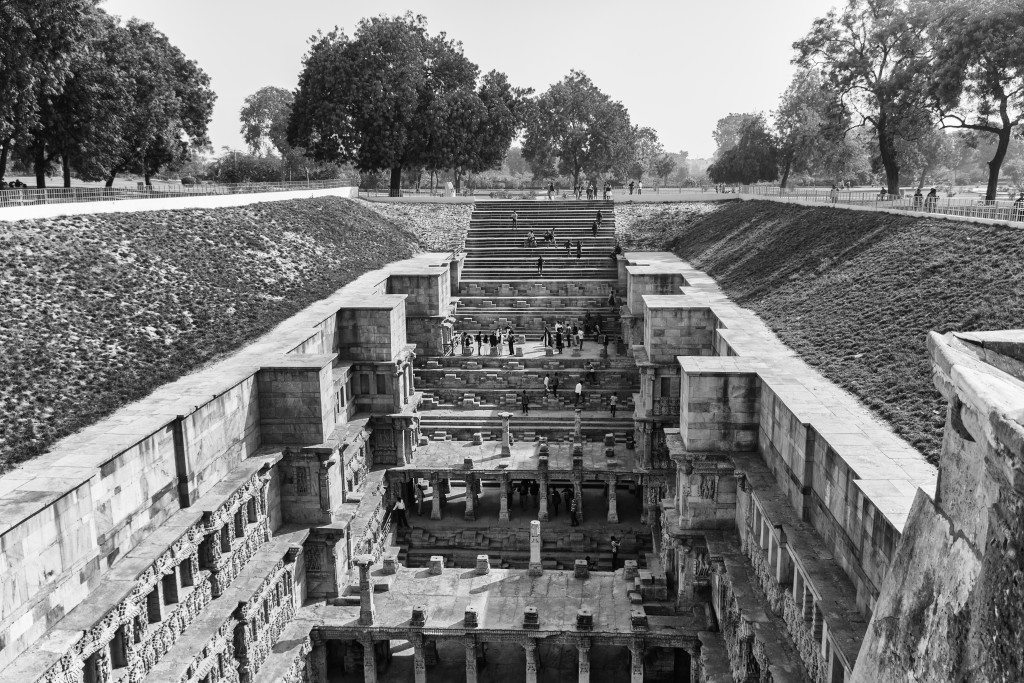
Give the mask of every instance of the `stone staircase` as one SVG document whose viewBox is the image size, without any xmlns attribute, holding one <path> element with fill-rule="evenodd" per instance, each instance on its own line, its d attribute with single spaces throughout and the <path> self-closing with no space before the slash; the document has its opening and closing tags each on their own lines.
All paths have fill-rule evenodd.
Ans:
<svg viewBox="0 0 1024 683">
<path fill-rule="evenodd" d="M 455 330 L 473 333 L 511 325 L 516 334 L 535 344 L 541 337 L 545 323 L 552 330 L 556 321 L 583 326 L 585 320 L 601 326 L 601 331 L 617 337 L 620 325 L 618 308 L 607 304 L 610 292 L 621 298 L 616 264 L 609 258 L 614 248 L 614 207 L 609 201 L 488 201 L 476 203 L 466 241 L 466 255 L 457 299 Z M 538 355 L 539 349 L 524 356 L 494 355 L 481 355 L 419 356 L 415 364 L 416 387 L 424 393 L 420 407 L 422 436 L 425 441 L 472 440 L 477 433 L 485 440 L 499 440 L 501 431 L 500 411 L 514 412 L 511 430 L 516 441 L 532 441 L 544 436 L 554 442 L 570 438 L 574 423 L 574 388 L 577 380 L 584 384 L 580 430 L 585 441 L 599 441 L 610 432 L 619 444 L 628 442 L 633 430 L 634 395 L 639 387 L 638 370 L 629 359 L 616 355 L 615 343 L 610 344 L 608 358 L 574 356 L 567 347 L 563 354 Z M 531 228 L 538 237 L 551 227 L 559 240 L 558 249 L 549 246 L 526 249 L 520 243 Z M 584 258 L 565 257 L 560 241 L 581 239 Z M 558 395 L 543 395 L 545 374 L 558 378 Z M 600 347 L 593 334 L 584 341 L 584 352 L 596 357 Z M 545 277 L 536 277 L 536 254 L 545 254 Z M 530 399 L 530 415 L 521 415 L 521 394 L 525 389 Z M 602 224 L 594 238 L 591 226 L 599 209 L 602 213 Z M 612 418 L 609 407 L 612 394 L 618 397 L 618 414 Z M 512 233 L 511 211 L 518 211 L 519 231 Z M 594 381 L 585 381 L 587 363 L 594 365 Z"/>
</svg>

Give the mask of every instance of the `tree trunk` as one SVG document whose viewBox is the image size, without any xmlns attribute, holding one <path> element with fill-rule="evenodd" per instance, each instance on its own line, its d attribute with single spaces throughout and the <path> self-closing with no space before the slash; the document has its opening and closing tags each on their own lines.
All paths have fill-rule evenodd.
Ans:
<svg viewBox="0 0 1024 683">
<path fill-rule="evenodd" d="M 780 190 L 784 190 L 787 186 L 788 179 L 790 172 L 792 164 L 791 159 L 787 159 L 783 166 L 783 170 L 780 182 Z"/>
<path fill-rule="evenodd" d="M 988 162 L 989 174 L 986 195 L 986 200 L 992 201 L 997 198 L 999 178 L 1002 164 L 1006 155 L 1011 136 L 1012 128 L 1006 124 L 999 132 L 999 139 L 995 153 L 992 159 Z"/>
<path fill-rule="evenodd" d="M 453 169 L 455 184 L 454 182 L 455 192 L 457 196 L 461 193 L 461 172 L 457 169 Z"/>
<path fill-rule="evenodd" d="M 151 185 L 151 176 L 148 170 L 147 169 L 144 173 L 144 184 L 148 189 Z"/>
<path fill-rule="evenodd" d="M 401 172 L 402 170 L 400 166 L 396 166 L 391 168 L 389 196 L 393 197 L 397 197 L 401 196 Z"/>
<path fill-rule="evenodd" d="M 117 174 L 116 172 L 112 172 L 107 178 L 105 182 L 105 187 L 110 188 L 112 187 Z"/>
<path fill-rule="evenodd" d="M 46 168 L 45 149 L 42 144 L 37 143 L 34 147 L 34 169 L 36 178 L 37 188 L 46 188 Z"/>
<path fill-rule="evenodd" d="M 2 181 L 5 175 L 9 152 L 9 147 L 11 143 L 11 139 L 5 139 L 2 145 L 0 145 L 0 181 Z"/>
<path fill-rule="evenodd" d="M 878 136 L 880 156 L 886 174 L 887 184 L 887 190 L 890 195 L 899 195 L 899 166 L 895 146 L 894 136 L 888 129 L 886 113 L 880 113 L 876 127 Z"/>
<path fill-rule="evenodd" d="M 63 185 L 64 188 L 71 188 L 71 172 L 69 155 L 65 152 L 62 156 Z"/>
</svg>

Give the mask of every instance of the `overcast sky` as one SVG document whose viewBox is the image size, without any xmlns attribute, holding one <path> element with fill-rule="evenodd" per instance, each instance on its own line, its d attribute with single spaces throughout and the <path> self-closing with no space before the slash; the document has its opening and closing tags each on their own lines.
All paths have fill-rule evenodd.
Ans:
<svg viewBox="0 0 1024 683">
<path fill-rule="evenodd" d="M 692 158 L 709 156 L 715 151 L 711 133 L 719 117 L 732 112 L 772 110 L 793 73 L 791 43 L 806 34 L 812 21 L 842 0 L 664 0 L 660 2 L 610 2 L 606 0 L 575 2 L 528 0 L 505 2 L 457 0 L 361 3 L 343 0 L 174 0 L 170 2 L 108 0 L 103 4 L 109 13 L 150 21 L 209 74 L 218 97 L 210 131 L 214 147 L 243 147 L 238 116 L 244 98 L 264 85 L 275 85 L 294 90 L 309 36 L 337 25 L 351 35 L 359 18 L 371 14 L 397 14 L 408 9 L 427 16 L 431 32 L 444 31 L 464 44 L 465 54 L 485 72 L 493 68 L 506 72 L 512 83 L 542 91 L 574 68 L 584 71 L 610 96 L 623 102 L 636 124 L 655 127 L 668 151 L 688 150 Z"/>
</svg>

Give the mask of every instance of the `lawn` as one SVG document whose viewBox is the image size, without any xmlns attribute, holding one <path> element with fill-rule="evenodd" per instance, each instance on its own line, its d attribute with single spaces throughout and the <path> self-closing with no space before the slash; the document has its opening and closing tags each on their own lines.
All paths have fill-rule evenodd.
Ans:
<svg viewBox="0 0 1024 683">
<path fill-rule="evenodd" d="M 52 443 L 211 360 L 228 353 L 267 332 L 278 323 L 369 270 L 411 255 L 414 250 L 447 248 L 444 236 L 458 216 L 448 207 L 423 206 L 414 219 L 356 201 L 329 197 L 319 199 L 271 202 L 243 207 L 75 216 L 0 224 L 0 366 L 0 472 L 43 451 Z"/>
<path fill-rule="evenodd" d="M 695 214 L 694 206 L 636 207 L 643 215 L 631 216 L 632 206 L 615 211 L 622 226 L 631 225 L 638 247 L 668 249 L 711 275 L 731 298 L 760 315 L 790 347 L 834 382 L 853 392 L 932 462 L 937 462 L 945 416 L 945 406 L 933 385 L 925 341 L 928 331 L 982 330 L 1024 327 L 1024 231 L 940 220 L 757 201 L 730 203 Z"/>
</svg>

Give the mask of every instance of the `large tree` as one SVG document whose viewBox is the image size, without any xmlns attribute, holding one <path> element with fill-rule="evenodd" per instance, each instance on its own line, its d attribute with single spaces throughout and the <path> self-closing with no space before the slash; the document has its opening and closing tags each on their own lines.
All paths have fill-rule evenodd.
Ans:
<svg viewBox="0 0 1024 683">
<path fill-rule="evenodd" d="M 897 139 L 913 140 L 929 125 L 923 116 L 925 86 L 923 80 L 928 70 L 925 35 L 927 15 L 920 3 L 903 0 L 849 0 L 841 14 L 833 10 L 815 21 L 809 34 L 793 45 L 798 54 L 794 61 L 800 66 L 820 71 L 829 87 L 860 120 L 857 125 L 870 124 L 876 133 L 881 164 L 886 172 L 888 192 L 899 194 L 900 163 Z"/>
<path fill-rule="evenodd" d="M 558 174 L 572 176 L 574 183 L 579 183 L 581 174 L 595 176 L 616 169 L 621 169 L 633 159 L 634 131 L 626 108 L 601 91 L 584 73 L 575 70 L 538 97 L 526 127 L 523 156 L 530 163 L 535 176 L 542 177 Z"/>
<path fill-rule="evenodd" d="M 995 200 L 1000 172 L 1014 129 L 1024 123 L 1024 5 L 1018 0 L 974 0 L 970 3 L 951 0 L 933 0 L 935 14 L 930 35 L 934 59 L 931 100 L 944 126 L 962 128 L 993 136 L 997 142 L 993 155 L 989 161 L 986 199 Z"/>
<path fill-rule="evenodd" d="M 757 115 L 750 113 L 731 113 L 719 119 L 712 134 L 716 143 L 715 160 L 719 159 L 721 155 L 733 147 L 738 143 L 741 129 Z"/>
<path fill-rule="evenodd" d="M 294 96 L 286 89 L 274 86 L 265 86 L 246 98 L 240 111 L 241 131 L 244 140 L 252 153 L 257 155 L 274 148 L 283 156 L 287 154 L 290 148 L 287 142 L 287 127 Z"/>
<path fill-rule="evenodd" d="M 485 77 L 477 91 L 478 67 L 464 56 L 461 45 L 442 34 L 431 36 L 427 31 L 425 17 L 409 14 L 399 17 L 377 17 L 361 20 L 352 39 L 339 30 L 314 36 L 304 61 L 288 127 L 288 144 L 304 148 L 313 159 L 332 162 L 347 161 L 364 173 L 390 169 L 392 195 L 400 194 L 402 168 L 470 170 L 500 163 L 520 125 L 519 99 L 514 105 L 503 99 L 507 94 L 518 99 L 523 93 L 508 87 L 504 75 L 493 72 Z"/>
<path fill-rule="evenodd" d="M 816 72 L 801 68 L 794 76 L 789 86 L 780 99 L 779 107 L 774 113 L 775 128 L 778 135 L 781 171 L 780 186 L 785 189 L 791 172 L 800 173 L 810 172 L 817 166 L 826 165 L 817 162 L 836 156 L 847 145 L 846 132 L 849 122 L 849 117 L 844 107 L 824 86 L 821 78 Z"/>
<path fill-rule="evenodd" d="M 40 106 L 61 93 L 70 74 L 72 57 L 86 38 L 88 17 L 96 11 L 97 0 L 66 0 L 47 2 L 36 0 L 0 0 L 0 180 L 4 176 L 8 160 L 15 146 L 27 146 L 31 131 L 38 126 Z M 45 173 L 41 181 L 45 185 Z"/>
<path fill-rule="evenodd" d="M 769 130 L 764 115 L 757 114 L 741 126 L 736 144 L 723 153 L 707 170 L 708 175 L 715 183 L 735 183 L 750 184 L 762 181 L 773 181 L 778 178 L 779 154 L 777 141 Z"/>
</svg>

